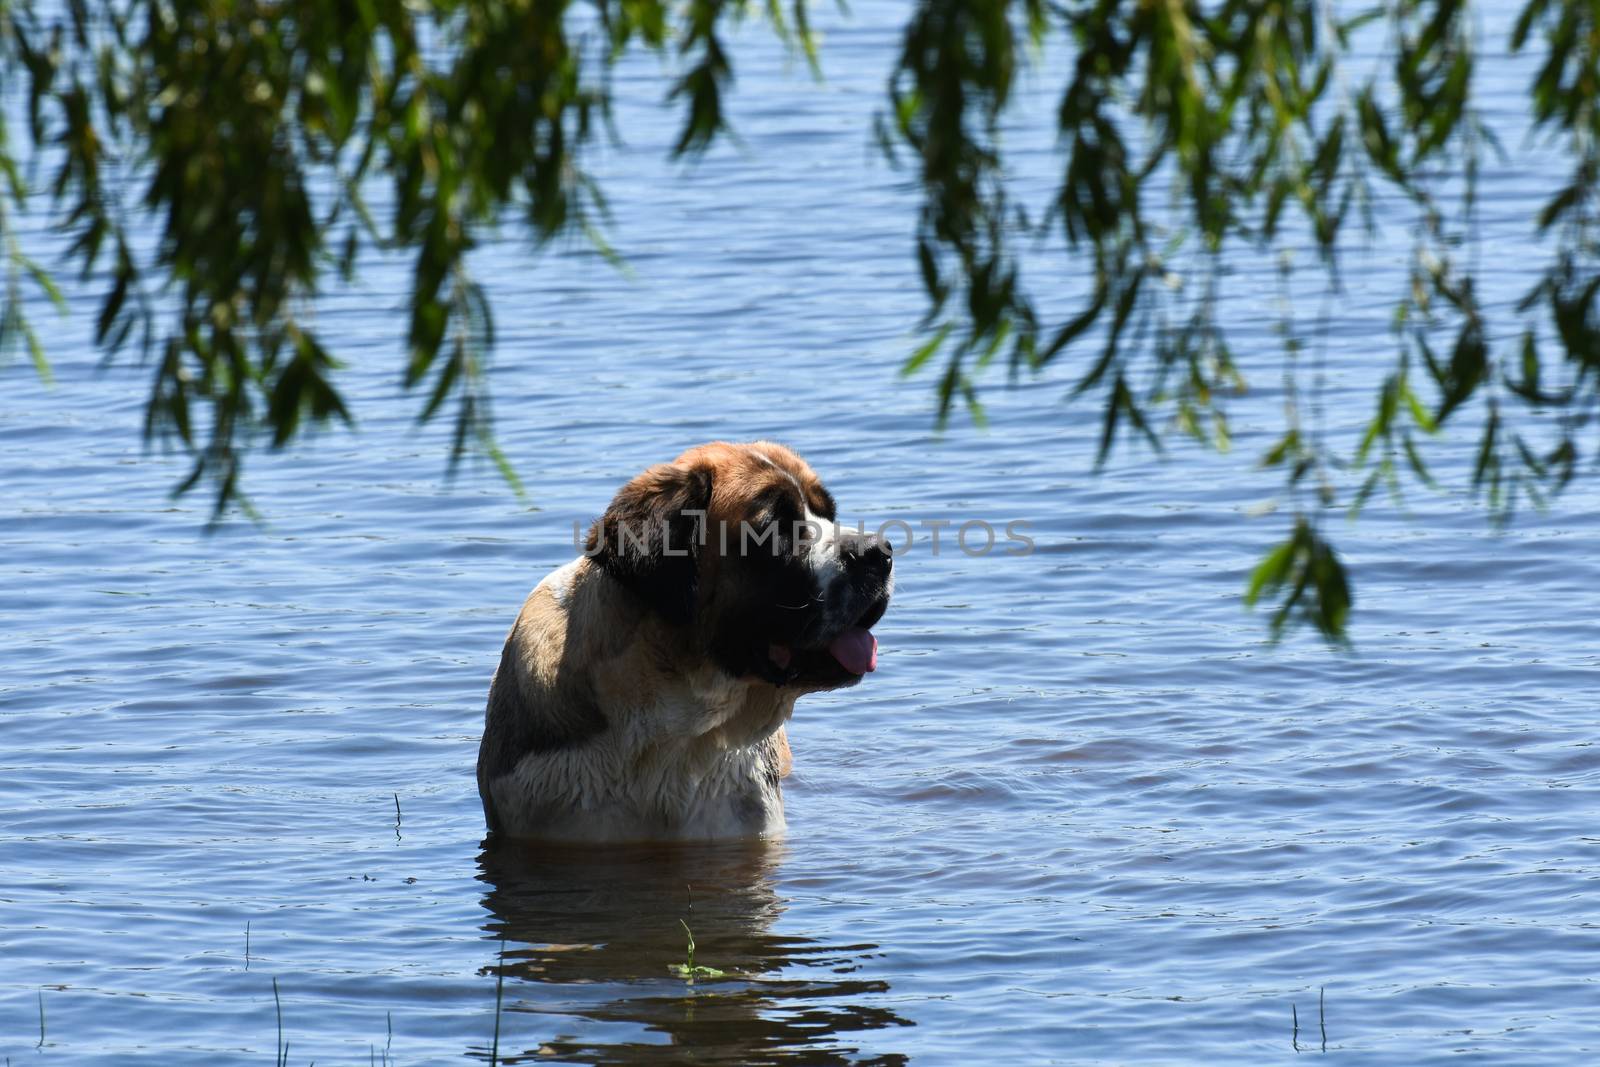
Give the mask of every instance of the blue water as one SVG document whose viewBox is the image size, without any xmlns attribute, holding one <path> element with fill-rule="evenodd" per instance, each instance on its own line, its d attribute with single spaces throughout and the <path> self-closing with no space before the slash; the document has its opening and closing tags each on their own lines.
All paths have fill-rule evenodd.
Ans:
<svg viewBox="0 0 1600 1067">
<path fill-rule="evenodd" d="M 283 1034 L 291 1064 L 488 1060 L 500 978 L 499 1056 L 531 1063 L 1285 1063 L 1301 1052 L 1369 1063 L 1584 1063 L 1600 1044 L 1600 936 L 1593 903 L 1600 866 L 1600 760 L 1594 711 L 1600 496 L 1589 482 L 1497 537 L 1464 492 L 1470 433 L 1434 445 L 1448 491 L 1377 501 L 1357 525 L 1327 520 L 1358 585 L 1352 654 L 1296 637 L 1275 648 L 1239 599 L 1249 567 L 1290 522 L 1276 473 L 1255 469 L 1282 407 L 1274 263 L 1233 262 L 1225 309 L 1252 391 L 1236 404 L 1232 453 L 1125 451 L 1094 476 L 1097 411 L 1065 402 L 1066 370 L 987 391 L 991 428 L 933 432 L 930 380 L 896 377 L 923 308 L 910 245 L 916 191 L 877 158 L 869 136 L 904 9 L 876 1 L 827 19 L 822 85 L 753 25 L 741 32 L 733 143 L 691 168 L 663 161 L 674 132 L 653 60 L 622 72 L 624 146 L 596 156 L 629 274 L 574 246 L 534 255 L 510 228 L 474 260 L 499 315 L 493 383 L 500 441 L 531 490 L 521 503 L 486 469 L 443 478 L 448 427 L 413 428 L 418 402 L 398 389 L 406 266 L 381 259 L 317 306 L 317 323 L 342 357 L 359 429 L 249 461 L 246 486 L 265 519 L 205 534 L 206 498 L 168 499 L 183 462 L 140 450 L 145 367 L 99 368 L 91 340 L 98 288 L 73 288 L 67 318 L 37 306 L 59 383 L 47 389 L 19 362 L 0 374 L 0 1053 L 15 1063 L 269 1063 Z M 848 520 L 1029 522 L 1033 555 L 902 552 L 877 673 L 855 690 L 803 699 L 791 726 L 790 837 L 779 846 L 554 855 L 520 850 L 484 854 L 473 767 L 487 683 L 519 601 L 630 474 L 704 439 L 786 440 L 823 474 Z M 1386 327 L 1408 236 L 1387 231 L 1356 249 L 1327 334 L 1326 433 L 1353 445 L 1392 353 Z M 1532 281 L 1527 222 L 1553 186 L 1510 138 L 1513 158 L 1484 175 L 1485 286 L 1502 313 Z M 1491 56 L 1484 69 L 1489 116 L 1517 131 L 1527 64 Z M 1043 193 L 1053 144 L 1018 119 L 1017 182 Z M 1085 263 L 1044 255 L 1042 287 L 1081 292 Z M 683 981 L 683 920 L 718 978 Z M 1054 76 L 1029 81 L 1037 116 Z M 54 248 L 43 212 L 28 239 Z"/>
</svg>

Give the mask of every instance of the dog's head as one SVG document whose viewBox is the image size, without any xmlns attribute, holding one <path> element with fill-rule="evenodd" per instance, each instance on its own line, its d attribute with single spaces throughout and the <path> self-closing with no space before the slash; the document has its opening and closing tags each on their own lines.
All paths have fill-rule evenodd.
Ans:
<svg viewBox="0 0 1600 1067">
<path fill-rule="evenodd" d="M 828 689 L 853 684 L 876 666 L 876 640 L 869 631 L 887 609 L 892 582 L 891 546 L 873 533 L 837 526 L 834 500 L 805 461 L 784 446 L 766 442 L 731 444 L 718 442 L 693 448 L 670 463 L 649 468 L 622 488 L 603 517 L 589 531 L 586 553 L 671 625 L 681 628 L 727 674 L 800 690 Z"/>
</svg>

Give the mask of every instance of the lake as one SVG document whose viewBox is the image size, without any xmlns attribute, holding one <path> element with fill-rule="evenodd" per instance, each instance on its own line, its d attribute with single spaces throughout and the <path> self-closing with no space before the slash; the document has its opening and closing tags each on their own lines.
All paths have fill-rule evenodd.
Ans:
<svg viewBox="0 0 1600 1067">
<path fill-rule="evenodd" d="M 935 433 L 931 376 L 898 378 L 924 307 L 911 246 L 916 190 L 878 157 L 870 136 L 905 8 L 875 0 L 827 17 L 820 86 L 756 24 L 741 32 L 732 142 L 691 167 L 665 161 L 676 130 L 653 59 L 619 72 L 623 146 L 596 155 L 626 273 L 577 246 L 533 254 L 510 226 L 473 261 L 494 298 L 500 342 L 492 375 L 499 440 L 530 490 L 519 502 L 488 468 L 444 478 L 449 426 L 413 427 L 421 399 L 399 391 L 406 264 L 376 260 L 315 311 L 338 354 L 360 430 L 249 460 L 246 488 L 263 517 L 204 532 L 209 499 L 168 497 L 184 463 L 140 448 L 146 369 L 129 360 L 102 371 L 91 340 L 100 286 L 72 286 L 68 317 L 35 307 L 59 381 L 49 389 L 14 359 L 0 403 L 0 1052 L 11 1064 L 268 1063 L 286 1041 L 288 1063 L 455 1062 L 896 1064 L 1289 1062 L 1299 1053 L 1381 1063 L 1581 1063 L 1600 1046 L 1600 746 L 1594 745 L 1600 494 L 1586 477 L 1547 514 L 1525 513 L 1499 537 L 1464 492 L 1475 439 L 1463 426 L 1433 447 L 1447 487 L 1326 522 L 1356 581 L 1355 650 L 1337 654 L 1304 634 L 1270 645 L 1264 613 L 1241 608 L 1245 576 L 1291 521 L 1277 472 L 1257 470 L 1282 405 L 1274 264 L 1243 255 L 1230 265 L 1224 313 L 1252 390 L 1236 404 L 1233 452 L 1123 450 L 1096 476 L 1097 406 L 1067 402 L 1068 373 L 987 383 L 988 430 L 960 418 Z M 630 475 L 705 439 L 787 441 L 823 475 L 848 521 L 911 523 L 924 539 L 901 554 L 877 672 L 854 690 L 802 698 L 790 727 L 789 836 L 779 844 L 586 852 L 486 850 L 473 770 L 487 684 L 519 602 Z M 1387 322 L 1410 237 L 1388 229 L 1350 258 L 1327 334 L 1326 432 L 1353 445 L 1393 351 Z M 1555 185 L 1519 145 L 1531 66 L 1486 46 L 1484 102 L 1512 154 L 1484 174 L 1485 284 L 1503 312 L 1533 280 L 1530 220 Z M 1055 148 L 1040 126 L 1053 79 L 1032 76 L 1014 136 L 1019 187 L 1043 196 Z M 927 522 L 1027 522 L 1033 553 L 931 551 Z M 1088 284 L 1086 264 L 1057 253 L 1039 258 L 1058 313 Z M 685 924 L 714 977 L 684 980 Z M 28 240 L 48 262 L 59 243 L 37 211 Z"/>
</svg>

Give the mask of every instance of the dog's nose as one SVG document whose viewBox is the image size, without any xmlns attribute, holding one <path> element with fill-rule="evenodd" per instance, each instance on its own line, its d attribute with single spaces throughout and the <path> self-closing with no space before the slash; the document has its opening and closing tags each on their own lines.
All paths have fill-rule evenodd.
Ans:
<svg viewBox="0 0 1600 1067">
<path fill-rule="evenodd" d="M 892 567 L 892 548 L 887 539 L 877 534 L 846 533 L 840 543 L 840 553 L 847 562 L 860 562 L 870 567 L 887 571 Z"/>
</svg>

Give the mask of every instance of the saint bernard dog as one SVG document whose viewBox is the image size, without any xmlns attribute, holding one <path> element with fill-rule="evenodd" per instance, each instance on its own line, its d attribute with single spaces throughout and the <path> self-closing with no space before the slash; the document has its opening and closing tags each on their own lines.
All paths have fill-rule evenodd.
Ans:
<svg viewBox="0 0 1600 1067">
<path fill-rule="evenodd" d="M 887 609 L 892 585 L 891 547 L 877 535 L 836 525 L 835 502 L 806 461 L 778 443 L 717 443 L 692 448 L 670 463 L 651 467 L 624 486 L 588 533 L 583 555 L 548 575 L 528 596 L 510 633 L 489 692 L 476 775 L 489 829 L 508 837 L 587 842 L 720 839 L 779 835 L 785 827 L 780 782 L 792 765 L 784 728 L 799 695 L 856 684 L 876 667 L 877 643 L 870 630 Z"/>
</svg>

